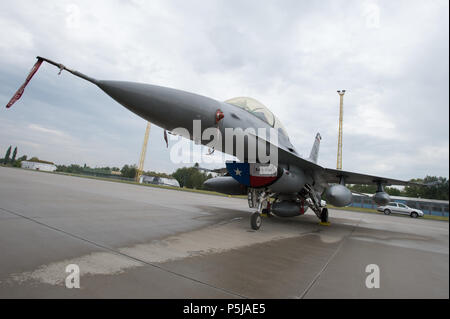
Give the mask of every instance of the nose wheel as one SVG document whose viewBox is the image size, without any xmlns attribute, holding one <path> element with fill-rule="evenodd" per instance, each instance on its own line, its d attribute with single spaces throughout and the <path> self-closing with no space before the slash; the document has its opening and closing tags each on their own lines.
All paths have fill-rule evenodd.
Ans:
<svg viewBox="0 0 450 319">
<path fill-rule="evenodd" d="M 270 213 L 270 204 L 269 200 L 270 198 L 270 194 L 266 192 L 261 192 L 263 193 L 259 196 L 258 203 L 258 210 L 252 214 L 250 220 L 251 228 L 254 230 L 259 230 L 261 226 L 262 222 L 262 218 L 264 214 L 264 216 L 268 216 Z M 262 208 L 265 207 L 264 209 Z"/>
<path fill-rule="evenodd" d="M 259 230 L 262 223 L 262 217 L 260 213 L 258 212 L 254 212 L 251 216 L 250 222 L 252 230 Z"/>
</svg>

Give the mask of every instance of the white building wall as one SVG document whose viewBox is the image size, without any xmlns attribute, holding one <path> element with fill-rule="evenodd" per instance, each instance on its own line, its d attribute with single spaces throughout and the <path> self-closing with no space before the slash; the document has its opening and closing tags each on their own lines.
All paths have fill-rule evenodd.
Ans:
<svg viewBox="0 0 450 319">
<path fill-rule="evenodd" d="M 35 162 L 26 161 L 22 161 L 21 163 L 21 167 L 23 168 L 30 169 L 45 171 L 49 171 L 51 172 L 56 170 L 56 166 L 51 164 Z"/>
</svg>

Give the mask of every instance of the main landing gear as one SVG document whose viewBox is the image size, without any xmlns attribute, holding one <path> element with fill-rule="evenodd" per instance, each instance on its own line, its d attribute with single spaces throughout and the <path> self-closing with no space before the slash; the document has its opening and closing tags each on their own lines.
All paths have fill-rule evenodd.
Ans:
<svg viewBox="0 0 450 319">
<path fill-rule="evenodd" d="M 325 207 L 326 203 L 322 200 L 320 198 L 316 193 L 312 187 L 308 184 L 307 183 L 302 191 L 302 192 L 306 199 L 306 202 L 316 215 L 319 218 L 320 222 L 319 224 L 328 226 L 330 225 L 328 217 L 328 208 Z"/>
<path fill-rule="evenodd" d="M 328 216 L 328 208 L 323 208 L 320 216 L 320 224 L 325 225 L 329 225 Z"/>
<path fill-rule="evenodd" d="M 257 210 L 251 215 L 250 222 L 251 228 L 254 230 L 259 230 L 262 223 L 262 217 L 270 217 L 271 209 L 270 197 L 276 194 L 271 194 L 267 191 L 262 191 L 259 193 L 253 192 L 249 194 L 249 207 L 253 208 L 257 207 Z M 320 221 L 320 225 L 330 226 L 328 209 L 325 201 L 321 200 L 319 196 L 316 192 L 310 185 L 306 184 L 303 190 L 299 192 L 297 200 L 301 200 L 302 206 L 304 202 L 316 215 Z"/>
</svg>

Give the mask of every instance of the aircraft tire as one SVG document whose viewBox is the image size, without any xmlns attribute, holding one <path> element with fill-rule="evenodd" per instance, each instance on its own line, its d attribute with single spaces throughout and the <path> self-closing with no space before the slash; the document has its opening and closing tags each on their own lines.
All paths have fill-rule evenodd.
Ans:
<svg viewBox="0 0 450 319">
<path fill-rule="evenodd" d="M 323 208 L 321 214 L 321 219 L 320 217 L 321 222 L 326 223 L 328 222 L 328 208 Z"/>
<path fill-rule="evenodd" d="M 262 222 L 262 218 L 260 213 L 258 212 L 254 212 L 251 216 L 250 222 L 252 230 L 259 230 L 261 226 Z"/>
</svg>

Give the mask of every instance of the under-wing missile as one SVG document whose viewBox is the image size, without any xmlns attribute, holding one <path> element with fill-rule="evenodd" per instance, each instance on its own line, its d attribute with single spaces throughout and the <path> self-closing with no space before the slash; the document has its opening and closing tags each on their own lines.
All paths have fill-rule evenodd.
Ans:
<svg viewBox="0 0 450 319">
<path fill-rule="evenodd" d="M 390 197 L 386 192 L 382 191 L 375 193 L 372 198 L 373 200 L 378 206 L 382 206 L 387 205 L 390 201 Z"/>
<path fill-rule="evenodd" d="M 388 194 L 384 191 L 384 188 L 381 182 L 378 182 L 377 185 L 377 190 L 373 197 L 372 198 L 375 203 L 380 206 L 382 206 L 386 205 L 390 202 L 390 198 Z"/>
<path fill-rule="evenodd" d="M 383 190 L 379 191 L 378 191 L 372 196 L 367 195 L 367 194 L 356 191 L 352 191 L 352 192 L 360 195 L 366 198 L 372 199 L 378 206 L 383 206 L 389 203 L 390 201 L 390 196 Z"/>
<path fill-rule="evenodd" d="M 345 186 L 340 184 L 335 184 L 337 185 L 332 185 L 326 189 L 325 195 L 327 202 L 328 202 L 337 207 L 343 207 L 349 205 L 352 201 L 352 194 L 350 190 L 346 187 Z"/>
</svg>

